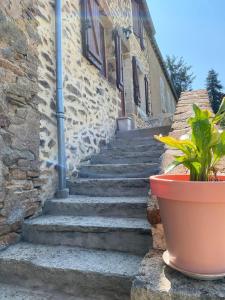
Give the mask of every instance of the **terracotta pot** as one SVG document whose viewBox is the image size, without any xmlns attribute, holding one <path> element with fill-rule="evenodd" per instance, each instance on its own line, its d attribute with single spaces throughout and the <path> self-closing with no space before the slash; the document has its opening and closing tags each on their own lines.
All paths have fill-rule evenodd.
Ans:
<svg viewBox="0 0 225 300">
<path fill-rule="evenodd" d="M 184 270 L 191 273 L 206 274 L 210 274 L 214 275 L 218 274 L 225 273 L 225 181 L 225 176 L 221 176 L 219 182 L 191 182 L 188 175 L 158 175 L 150 178 L 152 194 L 156 195 L 158 199 L 162 221 L 165 231 L 165 235 L 170 262 L 178 269 Z"/>
</svg>

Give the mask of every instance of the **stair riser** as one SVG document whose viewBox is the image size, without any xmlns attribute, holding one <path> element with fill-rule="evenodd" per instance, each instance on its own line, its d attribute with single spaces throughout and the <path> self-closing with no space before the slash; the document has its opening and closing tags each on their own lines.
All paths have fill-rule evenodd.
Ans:
<svg viewBox="0 0 225 300">
<path fill-rule="evenodd" d="M 164 151 L 164 146 L 162 145 L 143 145 L 139 145 L 133 146 L 135 145 L 119 144 L 108 144 L 106 148 L 102 149 L 101 153 L 105 153 L 105 152 L 110 150 L 113 151 L 120 151 L 129 153 L 134 152 L 139 152 L 152 151 L 152 152 L 160 150 Z"/>
<path fill-rule="evenodd" d="M 145 255 L 149 250 L 151 246 L 150 231 L 146 230 L 132 231 L 126 231 L 115 229 L 112 231 L 103 232 L 99 231 L 85 232 L 74 231 L 63 231 L 63 227 L 57 231 L 50 231 L 47 227 L 44 231 L 44 226 L 39 230 L 38 226 L 34 226 L 26 224 L 23 231 L 23 241 L 30 242 L 38 244 L 62 245 L 85 248 L 90 249 L 96 249 L 116 251 L 126 252 L 139 255 Z"/>
<path fill-rule="evenodd" d="M 122 300 L 120 299 L 129 300 L 130 298 L 130 291 L 132 283 L 132 278 L 128 278 L 113 276 L 103 276 L 105 274 L 89 272 L 82 272 L 74 270 L 64 270 L 53 268 L 52 269 L 43 267 L 37 268 L 33 265 L 22 261 L 18 263 L 8 260 L 10 261 L 0 261 L 0 281 L 4 283 L 18 285 L 24 287 L 38 289 L 51 292 L 53 296 L 55 292 L 59 291 L 73 297 L 73 299 L 104 300 Z M 59 299 L 58 297 L 53 299 Z"/>
<path fill-rule="evenodd" d="M 166 126 L 164 127 L 159 127 L 155 128 L 143 129 L 131 131 L 117 132 L 116 137 L 127 137 L 131 138 L 142 137 L 151 137 L 155 135 L 160 135 L 158 134 L 166 135 L 169 133 L 170 129 L 170 127 Z"/>
<path fill-rule="evenodd" d="M 101 150 L 100 155 L 104 155 L 108 153 L 110 153 L 114 155 L 122 155 L 126 154 L 128 155 L 132 153 L 140 153 L 144 154 L 145 152 L 152 153 L 159 151 L 163 151 L 164 150 L 164 146 L 161 144 L 156 144 L 156 143 L 152 145 L 148 145 L 138 146 L 128 147 L 124 145 L 124 147 L 120 146 L 113 146 L 111 145 Z"/>
<path fill-rule="evenodd" d="M 142 203 L 119 203 L 121 204 L 114 203 L 110 204 L 104 203 L 105 204 L 99 203 L 92 203 L 94 204 L 86 203 L 81 203 L 83 204 L 77 203 L 59 203 L 47 201 L 44 208 L 44 214 L 54 215 L 77 216 L 93 216 L 112 217 L 116 217 L 121 218 L 125 217 L 134 218 L 146 218 L 146 204 Z"/>
<path fill-rule="evenodd" d="M 152 166 L 140 166 L 126 165 L 122 165 L 118 167 L 115 166 L 117 165 L 106 166 L 102 165 L 97 166 L 92 165 L 88 166 L 84 166 L 80 168 L 79 173 L 79 177 L 82 178 L 146 178 L 159 172 L 159 167 L 154 165 Z"/>
<path fill-rule="evenodd" d="M 147 138 L 138 138 L 134 139 L 130 138 L 118 138 L 114 139 L 111 143 L 110 142 L 107 146 L 108 149 L 113 148 L 119 149 L 120 148 L 124 148 L 128 149 L 128 147 L 132 147 L 132 149 L 135 149 L 135 147 L 154 147 L 162 144 L 159 143 L 161 142 L 158 142 L 155 140 L 151 138 L 145 137 Z"/>
<path fill-rule="evenodd" d="M 119 157 L 101 156 L 100 155 L 92 158 L 91 161 L 92 164 L 127 164 L 146 163 L 159 163 L 160 159 L 161 158 L 159 158 L 161 154 L 158 153 L 158 155 L 150 156 L 123 157 L 117 156 Z"/>
<path fill-rule="evenodd" d="M 116 180 L 104 179 L 100 180 L 96 179 L 97 180 L 83 180 L 75 182 L 68 182 L 68 186 L 70 190 L 70 195 L 83 195 L 95 197 L 101 196 L 99 197 L 118 197 L 125 196 L 129 197 L 136 196 L 147 196 L 149 189 L 149 179 L 126 179 Z"/>
<path fill-rule="evenodd" d="M 160 154 L 163 153 L 163 149 L 162 148 L 156 149 L 158 148 L 145 151 L 144 152 L 136 151 L 138 152 L 133 151 L 129 151 L 129 152 L 121 150 L 108 150 L 103 153 L 101 153 L 93 157 L 101 156 L 99 157 L 106 157 L 111 158 L 115 157 L 120 158 L 124 158 L 143 157 L 141 156 L 150 157 L 159 157 Z"/>
<path fill-rule="evenodd" d="M 140 186 L 138 187 L 126 185 L 120 186 L 114 185 L 108 186 L 110 185 L 101 185 L 101 183 L 98 184 L 100 185 L 94 185 L 82 183 L 80 184 L 76 184 L 70 185 L 70 194 L 73 195 L 84 195 L 96 197 L 117 197 L 124 196 L 128 197 L 137 196 L 148 196 L 149 186 L 147 183 L 145 186 Z"/>
</svg>

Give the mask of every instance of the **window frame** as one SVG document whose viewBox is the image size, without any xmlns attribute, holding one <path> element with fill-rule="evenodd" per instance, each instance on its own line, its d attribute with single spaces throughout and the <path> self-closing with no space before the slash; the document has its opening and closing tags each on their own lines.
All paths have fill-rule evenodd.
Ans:
<svg viewBox="0 0 225 300">
<path fill-rule="evenodd" d="M 106 79 L 107 77 L 107 71 L 106 54 L 106 46 L 105 33 L 105 29 L 102 23 L 100 21 L 100 44 L 101 48 L 102 64 L 101 73 Z"/>
<path fill-rule="evenodd" d="M 117 87 L 121 93 L 122 92 L 124 91 L 124 70 L 123 63 L 122 46 L 122 40 L 117 30 L 115 30 L 114 33 L 115 50 L 116 68 L 116 81 Z"/>
<path fill-rule="evenodd" d="M 148 117 L 151 113 L 149 103 L 149 81 L 147 76 L 146 74 L 144 78 L 145 86 L 145 94 L 146 110 L 146 114 Z"/>
<path fill-rule="evenodd" d="M 133 77 L 133 89 L 134 101 L 136 106 L 140 107 L 141 103 L 141 99 L 140 84 L 138 70 L 139 66 L 137 58 L 134 55 L 132 58 Z"/>
<path fill-rule="evenodd" d="M 132 2 L 132 9 L 133 27 L 133 32 L 134 34 L 139 40 L 140 45 L 142 50 L 145 50 L 144 37 L 144 27 L 143 12 L 143 8 L 141 4 L 138 2 L 141 0 L 131 0 Z M 137 13 L 136 17 L 135 14 L 135 13 Z"/>
<path fill-rule="evenodd" d="M 101 49 L 100 32 L 100 7 L 99 0 L 81 0 L 81 5 L 82 27 L 82 33 L 83 49 L 83 53 L 86 58 L 98 69 L 101 71 L 103 62 L 102 61 Z M 93 14 L 92 8 L 97 14 L 98 12 L 98 17 L 93 18 L 92 12 Z M 96 48 L 96 53 L 94 50 L 94 45 Z M 94 32 L 94 36 L 93 38 L 93 34 Z M 95 8 L 98 7 L 97 9 Z"/>
</svg>

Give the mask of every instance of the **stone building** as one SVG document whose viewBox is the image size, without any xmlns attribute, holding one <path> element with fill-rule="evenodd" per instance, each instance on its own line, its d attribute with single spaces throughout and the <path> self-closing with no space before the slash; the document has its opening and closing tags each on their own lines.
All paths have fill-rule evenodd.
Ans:
<svg viewBox="0 0 225 300">
<path fill-rule="evenodd" d="M 63 51 L 62 55 L 63 73 L 63 87 L 65 118 L 65 141 L 67 164 L 67 176 L 74 175 L 80 163 L 89 159 L 91 155 L 98 151 L 101 145 L 108 142 L 115 134 L 118 117 L 130 117 L 137 127 L 150 126 L 155 122 L 163 122 L 175 112 L 176 94 L 170 80 L 155 38 L 155 29 L 145 0 L 64 0 L 62 7 Z M 56 39 L 55 0 L 1 0 L 0 15 L 0 139 L 0 239 L 3 244 L 17 239 L 21 224 L 24 219 L 36 214 L 41 208 L 41 202 L 53 197 L 57 189 L 58 140 L 57 135 L 56 102 Z"/>
</svg>

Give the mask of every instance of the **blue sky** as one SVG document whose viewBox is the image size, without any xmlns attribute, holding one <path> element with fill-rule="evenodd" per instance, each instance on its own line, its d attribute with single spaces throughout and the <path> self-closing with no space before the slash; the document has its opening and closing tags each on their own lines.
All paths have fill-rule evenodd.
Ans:
<svg viewBox="0 0 225 300">
<path fill-rule="evenodd" d="M 183 56 L 185 61 L 189 64 L 193 66 L 193 71 L 197 77 L 193 85 L 194 89 L 205 88 L 205 80 L 209 69 L 213 68 L 219 73 L 219 77 L 225 89 L 225 0 L 147 0 L 152 17 L 156 30 L 156 38 L 164 58 L 168 54 L 170 55 Z"/>
</svg>

